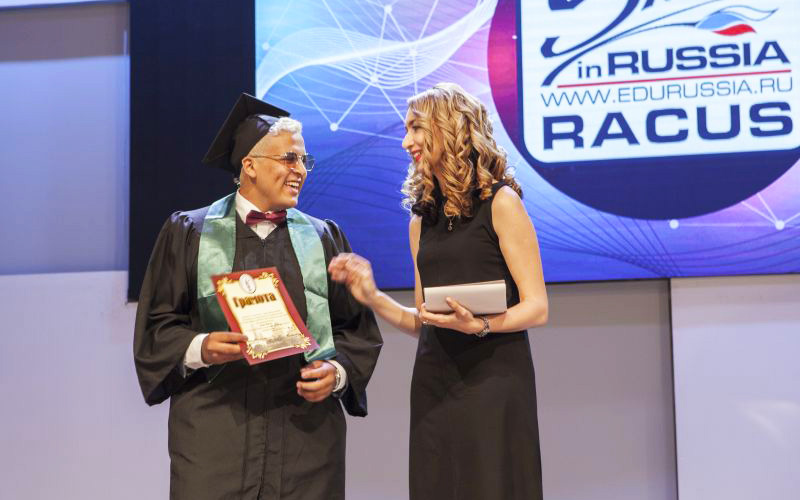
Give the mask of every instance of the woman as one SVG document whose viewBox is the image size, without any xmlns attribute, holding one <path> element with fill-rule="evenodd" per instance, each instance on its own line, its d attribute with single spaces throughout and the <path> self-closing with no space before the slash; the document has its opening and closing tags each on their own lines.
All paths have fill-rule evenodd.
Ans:
<svg viewBox="0 0 800 500">
<path fill-rule="evenodd" d="M 329 264 L 332 279 L 346 283 L 353 296 L 400 330 L 419 337 L 411 390 L 410 499 L 478 499 L 483 500 L 542 499 L 541 475 L 534 375 L 526 329 L 542 325 L 547 321 L 548 307 L 535 231 L 521 200 L 521 188 L 506 169 L 506 156 L 495 142 L 485 106 L 456 84 L 440 84 L 410 99 L 403 146 L 413 158 L 404 187 L 404 206 L 410 209 L 409 239 L 415 270 L 415 308 L 404 307 L 376 288 L 369 262 L 354 254 L 341 254 Z M 453 314 L 436 314 L 426 310 L 422 290 L 426 287 L 488 281 L 505 279 L 508 309 L 501 314 L 479 317 L 448 297 Z"/>
</svg>

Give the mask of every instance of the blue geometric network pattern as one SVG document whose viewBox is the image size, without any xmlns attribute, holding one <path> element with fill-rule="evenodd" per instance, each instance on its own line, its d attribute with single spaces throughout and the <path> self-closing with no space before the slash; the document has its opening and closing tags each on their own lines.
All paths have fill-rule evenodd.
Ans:
<svg viewBox="0 0 800 500">
<path fill-rule="evenodd" d="M 401 186 L 411 162 L 401 146 L 407 98 L 443 80 L 458 83 L 485 103 L 494 122 L 496 138 L 507 154 L 524 191 L 524 201 L 537 230 L 547 282 L 714 275 L 800 272 L 800 169 L 796 164 L 783 177 L 749 199 L 718 212 L 686 219 L 660 220 L 633 219 L 599 211 L 578 202 L 555 189 L 530 167 L 504 130 L 495 109 L 487 63 L 490 24 L 498 4 L 496 0 L 455 1 L 433 0 L 288 0 L 284 2 L 256 0 L 256 87 L 258 96 L 288 110 L 303 123 L 307 151 L 316 155 L 317 165 L 301 194 L 300 208 L 317 217 L 333 219 L 344 229 L 354 250 L 372 260 L 379 286 L 390 288 L 412 288 L 413 275 L 408 243 L 408 213 L 401 208 Z"/>
</svg>

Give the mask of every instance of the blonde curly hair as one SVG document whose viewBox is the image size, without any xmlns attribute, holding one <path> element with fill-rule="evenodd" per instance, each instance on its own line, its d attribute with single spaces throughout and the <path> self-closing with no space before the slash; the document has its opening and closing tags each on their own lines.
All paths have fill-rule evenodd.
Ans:
<svg viewBox="0 0 800 500">
<path fill-rule="evenodd" d="M 506 153 L 495 141 L 492 136 L 493 128 L 485 106 L 476 98 L 454 83 L 440 83 L 408 99 L 409 110 L 414 114 L 415 125 L 422 127 L 425 136 L 423 156 L 417 163 L 411 162 L 402 190 L 405 197 L 401 205 L 412 212 L 427 219 L 435 218 L 437 207 L 435 170 L 443 183 L 438 187 L 445 199 L 444 212 L 447 216 L 472 217 L 475 192 L 481 201 L 491 197 L 491 185 L 502 180 L 522 197 L 522 190 L 507 167 Z M 441 141 L 442 156 L 438 165 L 430 165 L 429 158 L 435 141 Z"/>
</svg>

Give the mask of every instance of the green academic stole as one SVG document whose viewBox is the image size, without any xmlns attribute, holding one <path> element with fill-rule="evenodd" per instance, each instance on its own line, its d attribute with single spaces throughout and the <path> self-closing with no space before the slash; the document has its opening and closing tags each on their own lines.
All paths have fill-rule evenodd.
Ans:
<svg viewBox="0 0 800 500">
<path fill-rule="evenodd" d="M 306 326 L 320 347 L 304 354 L 307 361 L 333 358 L 336 353 L 333 340 L 328 299 L 327 271 L 321 239 L 309 218 L 298 210 L 290 208 L 287 212 L 287 224 L 293 249 L 298 260 L 302 274 L 307 310 Z M 228 325 L 217 299 L 211 275 L 232 272 L 236 239 L 235 192 L 213 203 L 206 214 L 200 238 L 197 267 L 197 298 L 201 321 L 206 332 L 219 331 L 228 331 Z M 208 375 L 210 380 L 215 377 L 222 365 Z"/>
</svg>

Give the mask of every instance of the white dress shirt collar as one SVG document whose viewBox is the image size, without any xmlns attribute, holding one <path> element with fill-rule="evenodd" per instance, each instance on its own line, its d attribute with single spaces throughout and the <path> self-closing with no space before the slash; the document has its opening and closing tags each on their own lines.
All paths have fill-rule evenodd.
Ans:
<svg viewBox="0 0 800 500">
<path fill-rule="evenodd" d="M 258 207 L 254 205 L 251 201 L 246 198 L 237 190 L 235 197 L 235 207 L 238 215 L 244 223 L 246 221 L 247 215 L 251 210 L 260 211 Z M 265 220 L 250 226 L 263 241 L 277 226 L 273 222 Z"/>
</svg>

